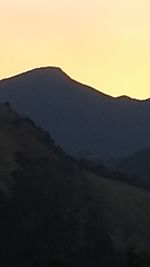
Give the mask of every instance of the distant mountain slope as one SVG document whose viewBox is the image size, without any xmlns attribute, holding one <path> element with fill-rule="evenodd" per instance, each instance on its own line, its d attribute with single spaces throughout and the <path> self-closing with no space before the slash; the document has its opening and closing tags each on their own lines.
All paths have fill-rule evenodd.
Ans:
<svg viewBox="0 0 150 267">
<path fill-rule="evenodd" d="M 33 70 L 11 78 L 0 81 L 0 102 L 9 101 L 12 105 L 19 113 L 28 115 L 39 125 L 50 132 L 58 144 L 62 146 L 67 152 L 75 154 L 79 152 L 89 152 L 94 155 L 108 158 L 114 156 L 126 155 L 133 152 L 138 149 L 149 146 L 150 124 L 148 123 L 150 111 L 150 100 L 144 101 L 140 101 L 125 97 L 114 98 L 99 92 L 89 87 L 75 81 L 68 77 L 61 69 L 53 67 L 46 67 Z"/>
<path fill-rule="evenodd" d="M 117 161 L 116 168 L 120 171 L 126 174 L 130 177 L 131 177 L 131 181 L 133 179 L 138 182 L 136 183 L 142 184 L 149 187 L 150 189 L 150 148 L 147 148 L 140 150 L 127 157 L 125 157 Z"/>
</svg>

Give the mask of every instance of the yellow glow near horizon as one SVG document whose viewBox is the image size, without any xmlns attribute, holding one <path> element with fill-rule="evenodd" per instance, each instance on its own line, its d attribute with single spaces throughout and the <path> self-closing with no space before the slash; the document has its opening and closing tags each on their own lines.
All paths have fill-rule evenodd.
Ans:
<svg viewBox="0 0 150 267">
<path fill-rule="evenodd" d="M 41 66 L 59 66 L 73 78 L 90 85 L 108 94 L 115 96 L 125 94 L 134 97 L 143 99 L 150 97 L 150 17 L 149 13 L 150 9 L 150 0 L 48 0 L 1 0 L 0 7 L 0 22 L 1 34 L 0 57 L 1 62 L 0 67 L 0 78 L 8 77 L 26 70 Z"/>
</svg>

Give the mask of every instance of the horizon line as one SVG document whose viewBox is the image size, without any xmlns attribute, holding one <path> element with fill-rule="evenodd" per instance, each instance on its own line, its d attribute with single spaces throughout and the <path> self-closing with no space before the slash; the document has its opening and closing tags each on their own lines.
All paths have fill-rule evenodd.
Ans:
<svg viewBox="0 0 150 267">
<path fill-rule="evenodd" d="M 112 95 L 104 92 L 92 86 L 81 81 L 76 80 L 76 79 L 71 77 L 68 73 L 63 70 L 64 69 L 56 65 L 51 65 L 53 66 L 47 65 L 43 65 L 45 66 L 36 66 L 30 69 L 25 70 L 21 71 L 15 73 L 10 76 L 7 76 L 3 78 L 0 78 L 0 83 L 6 81 L 10 79 L 16 78 L 20 76 L 24 75 L 28 73 L 33 72 L 37 70 L 48 69 L 56 69 L 60 71 L 65 74 L 69 78 L 74 81 L 81 84 L 81 85 L 86 86 L 94 90 L 95 91 L 105 95 L 109 97 L 111 97 L 115 99 L 127 99 L 132 101 L 145 102 L 150 100 L 150 97 L 145 98 L 141 99 L 127 95 L 124 94 L 115 96 Z"/>
</svg>

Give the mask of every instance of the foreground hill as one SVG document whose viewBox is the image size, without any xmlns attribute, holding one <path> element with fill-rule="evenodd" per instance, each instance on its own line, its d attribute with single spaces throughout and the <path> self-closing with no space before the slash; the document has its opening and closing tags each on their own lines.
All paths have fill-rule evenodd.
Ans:
<svg viewBox="0 0 150 267">
<path fill-rule="evenodd" d="M 137 266 L 148 267 L 150 264 L 150 232 L 149 228 L 150 222 L 150 196 L 149 191 L 139 189 L 128 185 L 90 174 L 81 167 L 78 163 L 68 156 L 58 147 L 54 143 L 47 133 L 36 127 L 33 122 L 26 118 L 22 119 L 14 112 L 10 109 L 9 105 L 0 105 L 0 208 L 0 247 L 1 253 L 0 266 L 31 266 L 46 267 L 50 266 L 55 267 L 67 266 L 74 267 L 76 266 L 99 267 L 123 266 L 128 267 Z"/>
<path fill-rule="evenodd" d="M 94 155 L 106 158 L 127 155 L 141 148 L 149 146 L 150 125 L 148 123 L 150 111 L 150 100 L 144 101 L 140 101 L 124 97 L 114 98 L 99 92 L 89 87 L 75 81 L 70 78 L 59 68 L 50 67 L 36 69 L 8 79 L 0 81 L 0 102 L 9 101 L 20 114 L 25 114 L 35 121 L 39 125 L 50 132 L 58 144 L 69 153 L 74 154 L 81 152 L 89 152 Z"/>
<path fill-rule="evenodd" d="M 104 222 L 100 204 L 97 200 L 95 188 L 91 189 L 92 180 L 87 179 L 85 174 L 78 166 L 75 161 L 66 156 L 53 142 L 49 136 L 38 128 L 28 119 L 22 119 L 14 112 L 10 109 L 9 105 L 1 105 L 0 108 L 0 237 L 0 247 L 1 253 L 0 262 L 0 266 L 36 266 L 40 267 L 55 266 L 96 266 L 112 266 L 115 262 L 115 254 L 112 242 Z"/>
<path fill-rule="evenodd" d="M 114 246 L 116 250 L 125 253 L 130 250 L 135 252 L 139 257 L 143 253 L 147 253 L 150 257 L 150 231 L 149 227 L 150 223 L 150 191 L 146 190 L 123 183 L 109 179 L 93 175 L 92 185 L 98 190 L 99 198 L 102 204 L 102 209 L 103 215 L 108 226 L 108 231 L 113 241 Z M 134 265 L 137 266 L 146 266 L 141 264 L 142 265 Z M 148 265 L 150 267 L 150 260 Z M 88 178 L 91 179 L 91 176 Z"/>
</svg>

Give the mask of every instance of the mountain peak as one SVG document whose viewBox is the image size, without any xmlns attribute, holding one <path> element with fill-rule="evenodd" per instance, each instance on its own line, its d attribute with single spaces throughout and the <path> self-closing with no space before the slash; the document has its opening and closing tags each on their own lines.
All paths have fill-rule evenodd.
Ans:
<svg viewBox="0 0 150 267">
<path fill-rule="evenodd" d="M 8 80 L 9 81 L 16 78 L 20 78 L 28 76 L 28 77 L 32 76 L 33 77 L 37 76 L 39 77 L 43 76 L 43 77 L 47 76 L 46 77 L 50 76 L 58 79 L 61 78 L 68 78 L 72 79 L 59 67 L 53 66 L 47 66 L 43 67 L 39 67 L 29 70 L 23 72 L 15 75 L 9 78 L 5 78 L 1 80 L 0 81 L 0 82 L 4 82 Z"/>
<path fill-rule="evenodd" d="M 128 95 L 123 95 L 116 97 L 116 100 L 125 101 L 136 101 L 140 102 L 141 101 L 142 103 L 142 100 L 141 100 L 127 96 Z"/>
<path fill-rule="evenodd" d="M 30 71 L 45 71 L 57 73 L 64 73 L 62 69 L 60 67 L 54 66 L 47 66 L 43 67 L 39 67 L 32 70 Z"/>
<path fill-rule="evenodd" d="M 55 66 L 48 66 L 46 67 L 42 67 L 36 68 L 30 71 L 33 73 L 34 72 L 44 73 L 42 72 L 46 73 L 44 74 L 53 75 L 54 77 L 57 76 L 57 77 L 61 76 L 70 78 L 69 75 L 66 74 L 62 69 L 62 68 Z"/>
</svg>

